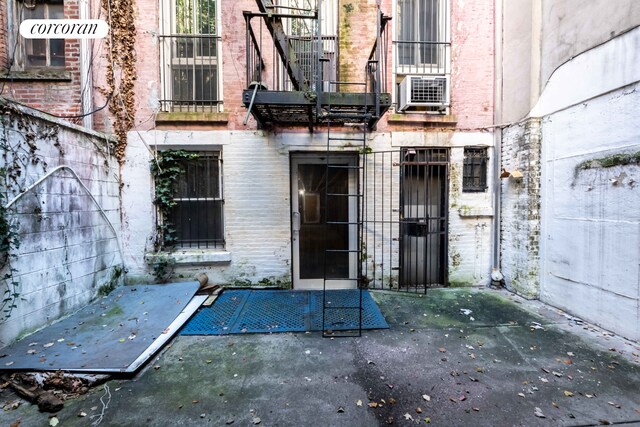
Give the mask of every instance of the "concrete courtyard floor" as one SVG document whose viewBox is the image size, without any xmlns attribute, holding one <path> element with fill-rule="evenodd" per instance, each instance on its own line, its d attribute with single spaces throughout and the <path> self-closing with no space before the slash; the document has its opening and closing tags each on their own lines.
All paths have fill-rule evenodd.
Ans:
<svg viewBox="0 0 640 427">
<path fill-rule="evenodd" d="M 389 330 L 364 331 L 362 338 L 322 338 L 320 333 L 253 334 L 222 336 L 179 336 L 132 379 L 114 379 L 82 396 L 65 402 L 65 408 L 55 415 L 61 426 L 226 426 L 362 426 L 389 425 L 494 426 L 539 426 L 640 425 L 640 347 L 537 302 L 525 301 L 504 291 L 469 289 L 431 290 L 426 296 L 381 292 L 372 292 L 389 324 Z M 0 425 L 49 426 L 51 415 L 40 413 L 35 405 L 24 403 L 14 410 L 0 411 Z M 15 398 L 8 389 L 0 392 L 0 405 Z"/>
</svg>

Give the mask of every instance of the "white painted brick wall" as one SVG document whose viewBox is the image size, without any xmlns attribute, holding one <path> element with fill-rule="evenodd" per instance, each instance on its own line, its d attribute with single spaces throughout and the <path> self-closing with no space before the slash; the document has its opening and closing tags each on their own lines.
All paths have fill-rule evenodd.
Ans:
<svg viewBox="0 0 640 427">
<path fill-rule="evenodd" d="M 540 285 L 539 268 L 540 200 L 540 132 L 538 119 L 531 119 L 523 124 L 517 124 L 504 129 L 502 139 L 502 167 L 511 173 L 520 172 L 524 175 L 519 179 L 510 177 L 501 180 L 501 269 L 507 288 L 528 298 L 538 298 Z"/>
<path fill-rule="evenodd" d="M 106 139 L 98 133 L 89 133 L 60 121 L 45 120 L 36 112 L 28 120 L 38 129 L 58 129 L 57 137 L 38 136 L 35 141 L 35 155 L 27 158 L 38 158 L 40 163 L 24 162 L 19 187 L 25 189 L 57 166 L 66 165 L 74 170 L 108 217 L 107 221 L 73 175 L 65 169 L 56 172 L 11 206 L 12 221 L 18 225 L 20 246 L 15 252 L 11 264 L 14 269 L 13 279 L 19 283 L 17 290 L 20 295 L 17 306 L 6 321 L 0 324 L 0 345 L 6 344 L 19 337 L 85 305 L 98 294 L 99 288 L 112 282 L 117 285 L 116 272 L 123 266 L 116 235 L 108 222 L 119 232 L 119 216 L 117 162 L 109 153 Z M 1 130 L 7 137 L 11 147 L 26 147 L 23 136 L 25 131 L 12 126 Z M 17 194 L 16 187 L 12 187 L 9 199 Z M 7 283 L 0 283 L 0 288 L 3 292 Z M 31 110 L 20 109 L 29 116 Z"/>
<path fill-rule="evenodd" d="M 313 134 L 288 132 L 275 134 L 258 131 L 153 131 L 130 134 L 126 166 L 123 172 L 125 186 L 123 190 L 125 258 L 130 281 L 152 281 L 152 271 L 144 261 L 144 254 L 152 250 L 151 243 L 155 225 L 149 164 L 151 155 L 140 140 L 140 136 L 149 146 L 203 150 L 222 149 L 225 203 L 224 208 L 226 245 L 225 250 L 230 253 L 230 261 L 198 265 L 179 265 L 176 271 L 176 279 L 193 277 L 197 272 L 206 272 L 213 283 L 230 283 L 247 280 L 254 283 L 266 277 L 288 283 L 291 279 L 291 210 L 289 166 L 291 152 L 324 151 L 326 147 L 326 134 L 319 132 Z M 460 217 L 459 207 L 490 208 L 492 197 L 489 189 L 486 193 L 461 193 L 462 177 L 459 173 L 451 184 L 450 213 L 451 250 L 458 254 L 454 265 L 450 256 L 450 273 L 455 283 L 469 285 L 487 284 L 490 269 L 491 217 Z M 452 137 L 445 134 L 436 137 L 437 143 L 420 132 L 404 132 L 396 137 L 389 133 L 374 133 L 368 145 L 375 151 L 396 150 L 401 146 L 450 147 L 455 170 L 462 171 L 462 154 L 464 145 L 488 145 L 491 158 L 492 135 L 483 133 L 459 133 Z M 397 243 L 390 245 L 386 244 L 375 250 L 379 264 L 385 256 L 385 267 L 389 268 L 389 251 L 394 252 L 397 268 Z M 388 206 L 390 196 L 395 209 L 398 204 L 398 180 L 396 175 L 393 186 L 386 186 L 384 203 Z M 373 256 L 374 248 L 367 248 L 367 253 Z M 488 183 L 493 178 L 489 170 Z M 388 276 L 392 273 L 379 273 Z"/>
</svg>

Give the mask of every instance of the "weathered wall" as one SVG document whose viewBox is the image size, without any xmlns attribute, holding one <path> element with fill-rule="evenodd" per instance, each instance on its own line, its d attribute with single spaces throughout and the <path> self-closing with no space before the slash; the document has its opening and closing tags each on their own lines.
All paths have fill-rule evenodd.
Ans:
<svg viewBox="0 0 640 427">
<path fill-rule="evenodd" d="M 540 212 L 540 188 L 541 184 L 540 167 L 541 146 L 540 133 L 540 119 L 531 118 L 522 124 L 514 125 L 503 130 L 502 167 L 513 175 L 501 181 L 501 223 L 500 227 L 501 267 L 507 288 L 528 298 L 538 298 L 540 289 L 539 266 Z M 515 177 L 520 172 L 523 177 Z"/>
<path fill-rule="evenodd" d="M 112 142 L 103 135 L 87 131 L 22 107 L 15 107 L 2 99 L 3 120 L 0 126 L 0 140 L 2 144 L 3 166 L 9 171 L 1 187 L 9 193 L 4 205 L 18 194 L 28 189 L 27 193 L 10 206 L 9 217 L 18 234 L 19 247 L 14 247 L 2 273 L 12 273 L 12 279 L 0 283 L 0 293 L 9 287 L 20 295 L 9 318 L 0 320 L 0 344 L 6 344 L 14 339 L 85 305 L 101 291 L 105 291 L 119 283 L 123 268 L 117 237 L 119 222 L 117 163 L 110 153 Z M 53 172 L 40 183 L 30 188 L 35 183 L 49 172 Z M 85 185 L 93 199 L 81 184 Z M 60 166 L 68 167 L 53 171 Z"/>
<path fill-rule="evenodd" d="M 290 152 L 321 151 L 326 150 L 326 133 L 268 133 L 260 131 L 153 131 L 130 134 L 126 165 L 123 171 L 123 242 L 129 281 L 152 281 L 153 269 L 148 263 L 153 246 L 154 228 L 151 177 L 149 170 L 150 153 L 139 138 L 157 149 L 222 150 L 225 200 L 224 210 L 226 246 L 224 250 L 178 250 L 169 256 L 189 260 L 176 266 L 175 277 L 191 277 L 198 272 L 205 271 L 213 283 L 231 283 L 247 280 L 255 283 L 265 278 L 286 283 L 291 281 L 291 205 L 289 167 Z M 378 133 L 372 136 L 369 145 L 374 151 L 398 149 L 402 147 L 446 147 L 451 149 L 452 172 L 449 190 L 450 194 L 449 216 L 450 220 L 449 255 L 450 282 L 457 285 L 477 285 L 486 283 L 490 269 L 491 203 L 491 192 L 462 193 L 462 162 L 464 145 L 491 147 L 492 135 L 485 133 L 407 133 Z M 394 185 L 385 189 L 385 198 L 396 202 L 391 208 L 397 208 L 399 180 L 395 178 Z"/>
<path fill-rule="evenodd" d="M 59 115 L 77 115 L 81 113 L 81 93 L 82 89 L 80 71 L 80 40 L 69 39 L 65 40 L 65 66 L 63 70 L 55 69 L 46 69 L 22 70 L 21 65 L 13 61 L 14 51 L 6 51 L 8 46 L 10 50 L 16 46 L 9 46 L 8 32 L 0 29 L 0 61 L 4 57 L 6 61 L 0 62 L 0 81 L 1 95 L 15 100 L 31 107 L 43 110 L 49 113 Z M 68 0 L 64 2 L 64 19 L 79 19 L 79 0 Z M 6 13 L 7 1 L 0 3 L 0 24 Z M 9 65 L 13 65 L 12 72 L 9 72 Z M 19 6 L 25 4 L 18 1 Z"/>
<path fill-rule="evenodd" d="M 618 0 L 613 3 L 607 0 L 544 0 L 542 4 L 541 71 L 541 83 L 540 92 L 544 89 L 545 84 L 555 69 L 560 65 L 588 49 L 606 41 L 640 24 L 640 3 L 634 0 Z"/>
<path fill-rule="evenodd" d="M 502 85 L 502 123 L 508 123 L 517 121 L 527 116 L 532 106 L 531 98 L 532 85 L 537 96 L 533 101 L 537 100 L 538 87 L 535 80 L 539 71 L 535 66 L 540 54 L 539 50 L 534 50 L 534 41 L 539 48 L 539 29 L 534 21 L 534 7 L 540 9 L 540 0 L 501 0 L 503 23 L 501 36 L 502 50 L 502 81 L 495 84 Z"/>
<path fill-rule="evenodd" d="M 640 29 L 636 29 L 586 52 L 568 62 L 555 72 L 547 86 L 551 93 L 544 92 L 536 109 L 543 115 L 542 129 L 544 186 L 542 193 L 543 217 L 541 246 L 542 274 L 541 299 L 631 339 L 640 340 L 640 218 L 637 207 L 640 203 L 637 183 L 640 177 L 639 155 L 640 149 L 640 132 L 637 125 L 637 112 L 640 108 L 640 71 L 637 66 L 640 49 Z M 618 156 L 627 153 L 635 154 L 635 159 L 626 164 Z M 588 168 L 586 162 L 593 161 Z"/>
<path fill-rule="evenodd" d="M 347 0 L 338 0 L 339 32 L 339 48 L 338 52 L 340 81 L 347 82 L 365 82 L 365 68 L 372 48 L 376 39 L 376 30 L 377 20 L 376 13 L 377 9 L 375 0 L 363 0 L 359 1 Z M 338 89 L 345 92 L 363 92 L 363 86 L 345 86 Z"/>
</svg>

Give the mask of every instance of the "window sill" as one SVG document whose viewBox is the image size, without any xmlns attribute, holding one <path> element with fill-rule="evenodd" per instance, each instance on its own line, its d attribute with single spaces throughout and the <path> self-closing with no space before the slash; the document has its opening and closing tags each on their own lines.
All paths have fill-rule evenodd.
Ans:
<svg viewBox="0 0 640 427">
<path fill-rule="evenodd" d="M 157 114 L 156 121 L 157 124 L 194 123 L 192 124 L 209 124 L 213 123 L 224 124 L 228 123 L 229 117 L 229 113 L 221 112 L 162 112 Z"/>
<path fill-rule="evenodd" d="M 455 127 L 457 123 L 457 116 L 453 115 L 440 115 L 420 113 L 396 113 L 388 115 L 388 123 L 413 124 L 418 123 L 439 125 L 449 127 Z"/>
<path fill-rule="evenodd" d="M 201 250 L 188 249 L 182 250 L 179 249 L 174 251 L 168 252 L 164 251 L 145 254 L 145 261 L 150 264 L 157 260 L 164 258 L 172 258 L 175 262 L 175 264 L 186 264 L 195 265 L 206 264 L 227 263 L 231 262 L 232 258 L 231 252 L 221 249 L 217 250 L 213 249 Z"/>
<path fill-rule="evenodd" d="M 71 72 L 66 70 L 46 69 L 36 69 L 38 70 L 14 71 L 6 71 L 0 72 L 0 81 L 53 81 L 70 82 L 72 79 Z"/>
</svg>

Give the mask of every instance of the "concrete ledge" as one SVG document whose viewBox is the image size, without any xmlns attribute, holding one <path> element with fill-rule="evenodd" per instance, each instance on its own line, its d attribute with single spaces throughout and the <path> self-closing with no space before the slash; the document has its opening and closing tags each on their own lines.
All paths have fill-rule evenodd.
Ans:
<svg viewBox="0 0 640 427">
<path fill-rule="evenodd" d="M 457 116 L 453 115 L 439 115 L 420 113 L 396 113 L 394 114 L 389 114 L 388 119 L 388 123 L 408 123 L 413 124 L 417 123 L 432 124 L 437 124 L 443 126 L 448 126 L 455 127 L 457 123 Z"/>
<path fill-rule="evenodd" d="M 213 112 L 160 112 L 156 118 L 156 123 L 161 124 L 184 123 L 192 123 L 196 124 L 200 123 L 205 124 L 217 123 L 222 124 L 226 124 L 229 119 L 229 113 Z"/>
<path fill-rule="evenodd" d="M 67 82 L 72 80 L 71 71 L 51 69 L 41 69 L 39 70 L 15 71 L 8 71 L 0 72 L 0 81 L 63 81 Z"/>
<path fill-rule="evenodd" d="M 192 265 L 203 264 L 227 263 L 231 262 L 232 256 L 231 252 L 220 250 L 178 250 L 170 252 L 165 252 L 149 253 L 145 254 L 145 261 L 148 263 L 152 263 L 156 260 L 164 258 L 170 258 L 174 260 L 175 264 L 190 264 Z"/>
<path fill-rule="evenodd" d="M 493 217 L 493 209 L 490 207 L 471 207 L 463 206 L 458 210 L 460 217 Z"/>
</svg>

